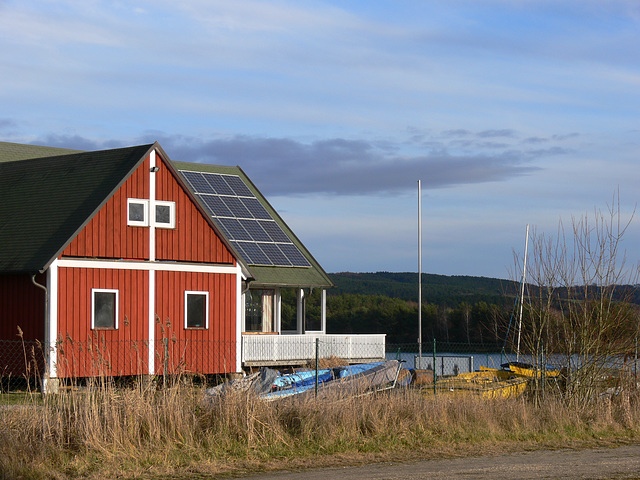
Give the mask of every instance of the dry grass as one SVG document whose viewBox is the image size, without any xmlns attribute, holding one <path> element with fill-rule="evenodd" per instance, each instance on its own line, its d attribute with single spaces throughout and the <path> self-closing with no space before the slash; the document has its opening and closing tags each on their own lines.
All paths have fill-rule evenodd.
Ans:
<svg viewBox="0 0 640 480">
<path fill-rule="evenodd" d="M 506 450 L 587 445 L 629 441 L 635 438 L 640 430 L 640 406 L 637 397 L 626 395 L 596 401 L 581 408 L 568 408 L 551 398 L 537 408 L 525 400 L 483 400 L 473 397 L 427 396 L 411 390 L 398 390 L 376 395 L 339 401 L 286 401 L 266 403 L 243 393 L 230 394 L 220 401 L 205 405 L 203 388 L 179 383 L 161 388 L 142 382 L 131 388 L 117 388 L 109 382 L 97 382 L 87 388 L 67 391 L 21 408 L 0 409 L 0 478 L 150 478 L 174 474 L 183 477 L 238 472 L 402 459 L 422 457 L 487 453 Z"/>
</svg>

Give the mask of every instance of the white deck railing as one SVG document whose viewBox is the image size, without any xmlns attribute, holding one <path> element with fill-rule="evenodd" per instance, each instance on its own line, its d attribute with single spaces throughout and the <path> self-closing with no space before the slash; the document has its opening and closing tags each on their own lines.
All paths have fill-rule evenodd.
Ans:
<svg viewBox="0 0 640 480">
<path fill-rule="evenodd" d="M 318 338 L 319 357 L 323 358 L 334 356 L 349 361 L 368 361 L 381 360 L 385 358 L 385 334 L 357 335 L 341 335 L 307 334 L 301 335 L 242 335 L 242 359 L 243 365 L 249 366 L 305 363 L 316 358 L 316 338 Z"/>
</svg>

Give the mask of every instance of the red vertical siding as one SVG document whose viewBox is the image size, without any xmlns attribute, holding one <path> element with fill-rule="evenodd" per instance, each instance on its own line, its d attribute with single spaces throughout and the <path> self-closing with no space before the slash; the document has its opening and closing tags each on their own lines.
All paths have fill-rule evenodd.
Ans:
<svg viewBox="0 0 640 480">
<path fill-rule="evenodd" d="M 25 340 L 44 340 L 45 292 L 33 284 L 29 275 L 0 275 L 0 339 L 19 340 L 17 327 L 21 328 Z M 46 276 L 38 275 L 35 280 L 40 284 L 46 284 Z"/>
<path fill-rule="evenodd" d="M 149 233 L 147 227 L 135 227 L 127 226 L 127 198 L 149 199 L 149 159 L 147 158 L 125 182 L 63 252 L 63 256 L 95 257 L 102 258 L 149 259 Z"/>
<path fill-rule="evenodd" d="M 149 242 L 148 227 L 135 227 L 127 226 L 127 198 L 149 199 L 149 161 L 148 157 L 63 252 L 63 256 L 95 257 L 100 258 L 149 259 Z M 233 264 L 234 260 L 232 255 L 182 188 L 166 165 L 161 165 L 164 161 L 158 154 L 156 163 L 162 166 L 154 176 L 156 183 L 156 200 L 176 202 L 176 227 L 172 229 L 156 228 L 156 259 L 163 260 Z"/>
<path fill-rule="evenodd" d="M 27 365 L 31 369 L 30 376 L 34 376 L 38 373 L 33 362 L 35 358 L 39 372 L 43 371 L 43 352 L 41 347 L 44 337 L 45 292 L 32 284 L 30 275 L 0 275 L 0 376 L 7 376 L 22 377 L 27 371 Z M 46 279 L 44 275 L 38 275 L 35 280 L 40 284 L 46 284 Z M 20 337 L 18 328 L 22 329 L 22 338 Z"/>
<path fill-rule="evenodd" d="M 63 377 L 75 376 L 79 377 L 101 375 L 134 375 L 148 373 L 148 350 L 145 342 L 148 323 L 148 272 L 104 269 L 59 268 L 59 279 L 58 329 L 60 344 L 58 355 L 58 376 Z M 118 330 L 91 330 L 91 292 L 93 288 L 108 289 L 115 289 L 119 291 L 119 301 Z"/>
<path fill-rule="evenodd" d="M 156 200 L 176 202 L 176 228 L 172 229 L 156 228 L 156 259 L 163 260 L 232 264 L 234 260 L 232 255 L 182 188 L 167 167 L 163 165 L 155 175 L 156 181 Z M 164 161 L 158 156 L 158 164 Z"/>
<path fill-rule="evenodd" d="M 232 372 L 236 370 L 235 365 L 236 358 L 235 327 L 236 309 L 235 276 L 227 274 L 203 274 L 187 272 L 156 272 L 156 295 L 157 301 L 156 312 L 158 319 L 156 326 L 157 363 L 156 370 L 158 374 L 182 371 L 208 374 Z M 209 291 L 209 325 L 207 329 L 186 329 L 184 314 L 184 291 Z"/>
</svg>

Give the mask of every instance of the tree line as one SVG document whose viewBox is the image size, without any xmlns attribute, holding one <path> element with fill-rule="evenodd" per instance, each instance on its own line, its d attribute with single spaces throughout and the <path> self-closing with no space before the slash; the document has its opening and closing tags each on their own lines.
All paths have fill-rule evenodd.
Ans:
<svg viewBox="0 0 640 480">
<path fill-rule="evenodd" d="M 502 344 L 512 309 L 517 287 L 513 282 L 485 277 L 451 276 L 423 274 L 422 289 L 422 333 L 424 343 L 436 338 L 442 341 L 475 344 Z M 346 334 L 378 333 L 387 335 L 386 341 L 390 344 L 417 343 L 418 339 L 418 282 L 417 273 L 378 272 L 374 273 L 347 273 L 330 274 L 337 288 L 328 290 L 327 301 L 327 333 Z M 308 295 L 306 303 L 306 316 L 308 324 L 318 324 L 320 315 L 320 290 L 315 290 Z M 295 316 L 295 291 L 283 291 L 283 319 Z"/>
<path fill-rule="evenodd" d="M 387 335 L 387 343 L 393 344 L 416 343 L 418 339 L 418 303 L 380 295 L 340 294 L 327 297 L 327 333 L 383 333 Z M 443 304 L 423 303 L 421 319 L 422 323 L 422 336 L 424 342 L 436 338 L 442 341 L 458 343 L 482 343 L 499 344 L 504 337 L 506 317 L 509 313 L 501 306 L 483 301 L 473 303 L 463 302 L 454 306 Z"/>
<path fill-rule="evenodd" d="M 517 296 L 520 288 L 518 282 L 482 277 L 450 276 L 423 274 L 422 334 L 425 344 L 435 338 L 441 342 L 493 345 L 500 347 L 514 341 L 518 321 Z M 417 273 L 378 272 L 374 273 L 338 273 L 330 275 L 337 287 L 328 291 L 327 300 L 327 333 L 344 334 L 387 334 L 386 342 L 390 344 L 408 344 L 418 342 L 418 316 Z M 563 311 L 571 300 L 581 296 L 588 289 L 592 292 L 598 292 L 598 286 L 561 286 L 555 289 L 555 299 L 550 307 L 557 312 Z M 532 300 L 541 297 L 540 286 L 534 282 L 526 285 L 524 316 L 524 335 L 535 323 L 532 318 Z M 617 303 L 639 305 L 640 301 L 638 290 L 635 285 L 618 285 L 611 300 Z M 320 291 L 307 292 L 306 315 L 308 324 L 319 325 L 320 311 Z M 295 290 L 283 291 L 283 318 L 290 318 L 295 326 Z"/>
</svg>

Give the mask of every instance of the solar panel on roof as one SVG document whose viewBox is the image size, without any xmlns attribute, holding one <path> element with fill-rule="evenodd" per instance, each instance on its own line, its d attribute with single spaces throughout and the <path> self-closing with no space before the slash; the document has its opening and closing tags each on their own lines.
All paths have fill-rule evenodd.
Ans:
<svg viewBox="0 0 640 480">
<path fill-rule="evenodd" d="M 295 245 L 291 244 L 279 244 L 280 248 L 290 261 L 296 266 L 310 266 L 309 262 L 306 259 Z"/>
<path fill-rule="evenodd" d="M 230 239 L 235 240 L 253 241 L 253 239 L 249 233 L 245 230 L 237 219 L 233 218 L 219 218 L 218 220 L 228 233 L 229 233 Z"/>
<path fill-rule="evenodd" d="M 254 197 L 254 195 L 251 191 L 239 177 L 235 176 L 227 176 L 226 180 L 229 185 L 233 190 L 236 195 L 239 196 Z"/>
<path fill-rule="evenodd" d="M 224 178 L 225 176 L 217 174 L 213 174 L 203 173 L 203 176 L 205 179 L 211 186 L 214 190 L 216 194 L 223 195 L 236 195 L 231 188 L 227 183 Z"/>
<path fill-rule="evenodd" d="M 272 242 L 272 239 L 256 220 L 239 219 L 239 222 L 243 227 L 251 236 L 255 241 L 260 242 Z"/>
<path fill-rule="evenodd" d="M 213 219 L 238 253 L 249 265 L 310 267 L 310 263 L 287 234 L 278 224 L 265 207 L 239 176 L 235 175 L 188 171 L 179 171 L 184 177 Z"/>
<path fill-rule="evenodd" d="M 200 197 L 209 209 L 211 215 L 218 217 L 232 217 L 233 215 L 229 209 L 219 196 L 213 195 L 200 195 Z"/>
<path fill-rule="evenodd" d="M 273 264 L 257 243 L 246 242 L 242 244 L 243 250 L 250 256 L 257 265 L 265 265 L 269 266 Z"/>
<path fill-rule="evenodd" d="M 259 219 L 272 220 L 271 216 L 258 200 L 254 197 L 255 198 L 240 198 L 241 201 L 254 218 Z"/>
<path fill-rule="evenodd" d="M 281 228 L 278 224 L 273 221 L 259 221 L 260 225 L 264 228 L 274 242 L 279 243 L 291 243 L 291 240 Z"/>
<path fill-rule="evenodd" d="M 223 234 L 226 238 L 233 238 L 229 231 L 227 230 L 226 226 L 221 223 L 220 219 L 213 217 L 214 223 L 216 223 Z"/>
<path fill-rule="evenodd" d="M 239 218 L 253 218 L 252 214 L 249 211 L 244 205 L 238 197 L 233 197 L 223 196 L 219 198 L 223 199 L 222 200 L 233 214 L 234 217 Z"/>
<path fill-rule="evenodd" d="M 265 253 L 273 263 L 274 265 L 283 266 L 291 266 L 292 262 L 284 255 L 280 249 L 277 244 L 269 243 L 260 243 L 260 246 Z"/>
<path fill-rule="evenodd" d="M 242 247 L 242 242 L 235 242 L 234 241 L 230 242 L 232 245 L 236 250 L 245 260 L 248 264 L 256 264 L 256 263 L 250 255 L 247 252 L 246 253 Z"/>
<path fill-rule="evenodd" d="M 192 187 L 195 193 L 215 193 L 211 186 L 204 178 L 200 172 L 184 171 L 181 172 L 185 178 Z"/>
</svg>

